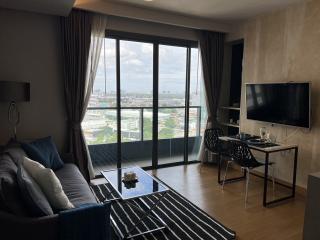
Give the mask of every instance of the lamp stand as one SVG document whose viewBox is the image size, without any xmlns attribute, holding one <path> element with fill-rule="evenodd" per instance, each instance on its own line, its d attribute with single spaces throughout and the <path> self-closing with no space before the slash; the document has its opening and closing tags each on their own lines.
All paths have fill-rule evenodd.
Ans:
<svg viewBox="0 0 320 240">
<path fill-rule="evenodd" d="M 9 106 L 8 113 L 8 120 L 11 125 L 13 129 L 13 139 L 16 140 L 17 140 L 17 126 L 19 125 L 20 121 L 20 113 L 17 105 L 16 102 L 12 101 Z"/>
</svg>

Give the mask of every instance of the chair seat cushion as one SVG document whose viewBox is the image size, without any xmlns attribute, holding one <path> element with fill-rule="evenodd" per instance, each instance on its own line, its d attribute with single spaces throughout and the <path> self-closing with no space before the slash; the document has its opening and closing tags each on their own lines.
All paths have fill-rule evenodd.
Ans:
<svg viewBox="0 0 320 240">
<path fill-rule="evenodd" d="M 71 164 L 64 164 L 64 166 L 60 169 L 54 172 L 59 179 L 62 185 L 64 191 L 67 196 L 73 205 L 76 207 L 89 203 L 97 203 L 96 199 L 91 191 L 89 186 L 85 179 L 80 172 L 77 166 L 73 164 L 69 163 Z"/>
</svg>

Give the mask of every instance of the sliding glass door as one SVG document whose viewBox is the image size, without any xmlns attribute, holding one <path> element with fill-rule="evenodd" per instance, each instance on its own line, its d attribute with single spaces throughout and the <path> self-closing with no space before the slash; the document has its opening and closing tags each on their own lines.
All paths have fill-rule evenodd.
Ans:
<svg viewBox="0 0 320 240">
<path fill-rule="evenodd" d="M 116 34 L 111 37 L 105 39 L 101 53 L 98 70 L 88 110 L 82 125 L 89 148 L 94 168 L 97 172 L 106 169 L 136 165 L 143 167 L 155 167 L 163 165 L 181 164 L 196 160 L 200 145 L 202 133 L 201 123 L 203 115 L 200 78 L 198 49 L 194 47 L 194 42 L 136 36 L 125 37 Z"/>
<path fill-rule="evenodd" d="M 205 101 L 203 92 L 203 88 L 201 79 L 202 73 L 200 65 L 199 52 L 197 48 L 191 48 L 190 57 L 190 76 L 189 99 L 189 117 L 188 119 L 189 123 L 188 130 L 188 160 L 191 161 L 197 160 L 200 149 L 201 141 L 205 130 L 206 120 L 206 113 Z"/>
<path fill-rule="evenodd" d="M 127 166 L 138 165 L 142 167 L 152 166 L 152 136 L 153 106 L 153 44 L 150 43 L 120 40 L 120 91 L 121 127 L 121 162 L 122 166 Z"/>
<path fill-rule="evenodd" d="M 187 71 L 186 67 L 187 57 L 187 48 L 167 45 L 159 45 L 159 94 L 158 127 L 158 164 L 162 164 L 184 162 L 185 130 L 186 86 L 187 83 L 186 78 Z"/>
<path fill-rule="evenodd" d="M 116 108 L 117 106 L 116 75 L 116 40 L 114 39 L 106 38 L 103 43 L 93 89 L 86 114 L 83 122 L 82 123 L 82 127 L 89 149 L 93 164 L 94 169 L 96 173 L 107 168 L 116 168 L 118 159 L 117 148 L 117 112 Z"/>
</svg>

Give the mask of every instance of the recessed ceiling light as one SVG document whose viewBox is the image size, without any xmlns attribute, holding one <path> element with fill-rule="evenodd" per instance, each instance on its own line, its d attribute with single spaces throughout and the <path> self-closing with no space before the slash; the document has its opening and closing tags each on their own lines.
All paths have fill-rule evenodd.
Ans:
<svg viewBox="0 0 320 240">
<path fill-rule="evenodd" d="M 146 2 L 152 2 L 154 0 L 143 0 Z"/>
</svg>

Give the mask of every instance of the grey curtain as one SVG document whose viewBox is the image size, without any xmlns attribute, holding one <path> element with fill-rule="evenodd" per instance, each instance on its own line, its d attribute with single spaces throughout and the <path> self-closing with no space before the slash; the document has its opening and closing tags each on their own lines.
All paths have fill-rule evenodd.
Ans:
<svg viewBox="0 0 320 240">
<path fill-rule="evenodd" d="M 81 123 L 87 107 L 85 103 L 86 91 L 86 78 L 89 52 L 91 39 L 92 15 L 87 12 L 79 10 L 73 10 L 68 17 L 61 17 L 62 49 L 64 64 L 64 82 L 66 106 L 68 121 L 69 152 L 71 153 L 73 159 L 86 179 L 89 180 L 88 161 L 88 153 L 81 127 Z"/>
<path fill-rule="evenodd" d="M 206 31 L 202 31 L 200 41 L 200 48 L 203 74 L 203 78 L 206 97 L 206 101 L 208 117 L 206 126 L 208 128 L 213 127 L 217 125 L 217 114 L 219 103 L 220 94 L 223 72 L 224 52 L 224 48 L 225 34 L 223 33 Z M 203 141 L 201 145 L 200 150 L 199 160 L 204 162 L 207 160 L 204 146 Z"/>
<path fill-rule="evenodd" d="M 102 47 L 102 44 L 105 38 L 105 33 L 107 25 L 107 17 L 103 15 L 98 14 L 94 14 L 92 19 L 91 40 L 87 68 L 85 87 L 84 109 L 87 109 L 89 102 L 91 94 L 93 91 L 94 82 L 98 67 L 99 63 L 100 55 Z M 90 179 L 94 179 L 95 175 L 90 155 L 87 144 L 86 146 L 88 159 L 88 167 Z M 86 111 L 83 111 L 82 120 L 85 116 Z"/>
</svg>

